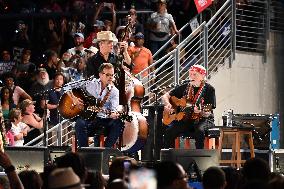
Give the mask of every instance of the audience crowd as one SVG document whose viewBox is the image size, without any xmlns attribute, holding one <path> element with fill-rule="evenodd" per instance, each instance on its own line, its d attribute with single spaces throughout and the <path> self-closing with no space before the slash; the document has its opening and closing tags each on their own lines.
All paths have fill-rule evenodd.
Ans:
<svg viewBox="0 0 284 189">
<path fill-rule="evenodd" d="M 10 159 L 7 154 L 1 151 L 0 154 L 0 166 L 3 167 L 6 174 L 0 177 L 0 188 L 23 189 L 23 188 L 38 189 L 57 189 L 59 188 L 74 189 L 88 188 L 93 189 L 154 189 L 193 189 L 193 188 L 206 189 L 279 189 L 284 187 L 284 178 L 282 174 L 278 173 L 270 172 L 270 168 L 268 164 L 264 159 L 256 158 L 248 159 L 240 170 L 229 166 L 217 167 L 212 166 L 206 169 L 198 181 L 191 177 L 192 173 L 184 170 L 188 170 L 177 162 L 169 161 L 165 161 L 157 162 L 151 166 L 143 165 L 135 160 L 126 156 L 118 156 L 114 158 L 109 163 L 109 174 L 105 175 L 98 170 L 88 169 L 82 156 L 77 153 L 69 152 L 56 158 L 55 160 L 44 167 L 44 171 L 39 173 L 33 170 L 22 170 L 16 172 L 15 165 L 12 164 Z"/>
<path fill-rule="evenodd" d="M 170 36 L 179 33 L 173 16 L 169 12 L 167 8 L 176 4 L 171 1 L 161 0 L 150 2 L 141 0 L 130 3 L 125 1 L 125 7 L 121 7 L 119 3 L 110 1 L 106 2 L 100 1 L 57 1 L 49 0 L 39 4 L 31 0 L 28 4 L 13 1 L 9 2 L 1 1 L 2 10 L 5 14 L 34 12 L 43 13 L 85 11 L 89 9 L 93 11 L 93 17 L 87 23 L 77 14 L 70 14 L 73 16 L 48 17 L 38 25 L 34 23 L 38 28 L 33 28 L 33 33 L 29 32 L 32 26 L 28 20 L 18 20 L 11 32 L 11 41 L 5 39 L 6 42 L 1 45 L 0 67 L 1 91 L 1 119 L 3 140 L 5 145 L 14 146 L 31 145 L 30 141 L 42 133 L 46 118 L 49 128 L 63 121 L 58 112 L 58 103 L 63 93 L 62 87 L 67 83 L 81 80 L 93 76 L 97 77 L 97 63 L 106 47 L 99 45 L 101 40 L 97 40 L 97 34 L 108 34 L 101 31 L 111 32 L 111 42 L 113 46 L 110 53 L 118 57 L 123 54 L 126 68 L 134 75 L 139 73 L 154 62 L 153 55 Z M 153 12 L 146 20 L 142 20 L 136 9 L 149 8 L 151 3 Z M 118 19 L 116 12 L 126 8 L 128 16 Z M 147 71 L 142 73 L 144 83 L 148 82 L 150 76 Z M 118 64 L 110 59 L 105 59 L 114 64 Z"/>
</svg>

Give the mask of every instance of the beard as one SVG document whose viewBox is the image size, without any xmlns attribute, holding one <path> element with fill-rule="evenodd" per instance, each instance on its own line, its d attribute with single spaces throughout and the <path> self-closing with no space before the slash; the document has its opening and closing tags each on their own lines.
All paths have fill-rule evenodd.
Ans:
<svg viewBox="0 0 284 189">
<path fill-rule="evenodd" d="M 49 81 L 49 77 L 47 77 L 43 79 L 39 78 L 37 78 L 37 81 L 40 85 L 45 86 Z"/>
</svg>

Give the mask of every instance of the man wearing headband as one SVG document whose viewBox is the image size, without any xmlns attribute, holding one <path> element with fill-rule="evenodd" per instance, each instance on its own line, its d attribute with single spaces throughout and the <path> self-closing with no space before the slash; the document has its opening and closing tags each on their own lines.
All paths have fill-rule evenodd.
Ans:
<svg viewBox="0 0 284 189">
<path fill-rule="evenodd" d="M 214 121 L 213 113 L 212 109 L 216 108 L 216 103 L 215 90 L 212 86 L 205 81 L 206 71 L 204 67 L 200 65 L 192 65 L 189 70 L 189 76 L 190 82 L 184 84 L 179 86 L 167 93 L 162 97 L 164 104 L 164 111 L 165 115 L 177 115 L 178 112 L 174 110 L 173 104 L 177 104 L 177 102 L 186 102 L 186 108 L 180 108 L 179 112 L 185 112 L 181 119 L 176 117 L 175 117 L 171 123 L 169 123 L 164 135 L 164 142 L 165 148 L 173 148 L 175 138 L 183 135 L 186 136 L 191 136 L 195 139 L 195 143 L 196 149 L 204 149 L 205 130 L 208 126 L 212 125 Z M 182 104 L 181 107 L 185 107 Z M 162 121 L 165 123 L 165 120 Z M 164 115 L 164 119 L 166 118 Z"/>
</svg>

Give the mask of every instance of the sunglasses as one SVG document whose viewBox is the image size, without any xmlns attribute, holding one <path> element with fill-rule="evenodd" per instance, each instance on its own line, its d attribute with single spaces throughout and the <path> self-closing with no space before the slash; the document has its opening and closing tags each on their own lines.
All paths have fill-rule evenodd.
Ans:
<svg viewBox="0 0 284 189">
<path fill-rule="evenodd" d="M 108 77 L 113 77 L 115 75 L 113 74 L 105 73 L 101 73 L 107 76 Z"/>
</svg>

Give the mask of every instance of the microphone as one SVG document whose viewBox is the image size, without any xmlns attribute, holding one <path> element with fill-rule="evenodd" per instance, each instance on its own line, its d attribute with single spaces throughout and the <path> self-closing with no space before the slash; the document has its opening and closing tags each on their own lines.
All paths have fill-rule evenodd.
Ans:
<svg viewBox="0 0 284 189">
<path fill-rule="evenodd" d="M 190 79 L 185 80 L 181 81 L 181 85 L 182 84 L 194 81 L 195 80 Z"/>
</svg>

